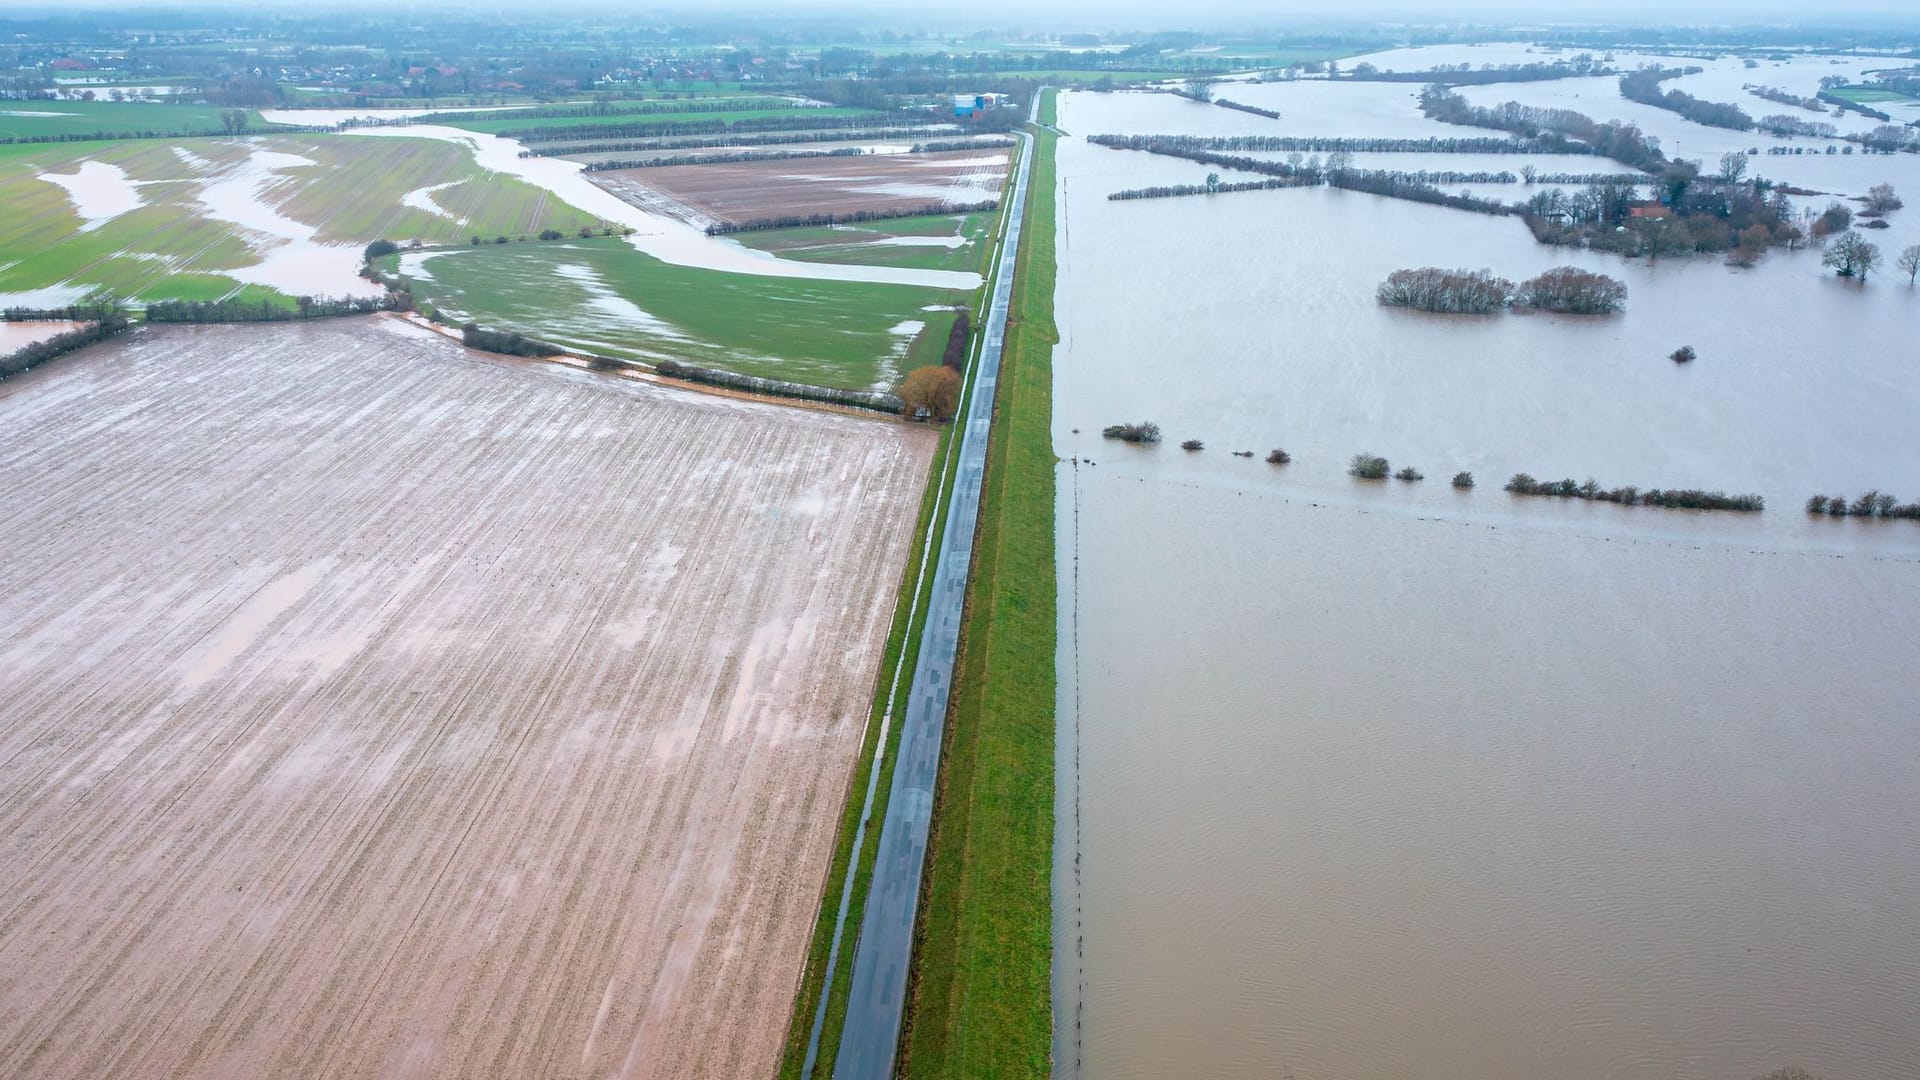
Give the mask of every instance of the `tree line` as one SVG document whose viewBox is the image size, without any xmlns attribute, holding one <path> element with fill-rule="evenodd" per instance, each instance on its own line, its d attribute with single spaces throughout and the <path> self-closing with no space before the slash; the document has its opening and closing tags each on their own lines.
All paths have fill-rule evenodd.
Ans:
<svg viewBox="0 0 1920 1080">
<path fill-rule="evenodd" d="M 833 388 L 746 375 L 691 365 L 669 359 L 660 361 L 655 368 L 660 375 L 685 381 L 731 388 L 764 395 L 792 398 L 860 408 L 889 413 L 900 413 L 905 401 L 891 393 Z"/>
<path fill-rule="evenodd" d="M 518 157 L 567 156 L 594 153 L 622 153 L 726 147 L 754 147 L 820 142 L 823 136 L 811 131 L 795 133 L 728 134 L 678 138 L 638 139 L 559 146 L 545 146 L 522 149 Z M 951 125 L 912 124 L 875 129 L 836 130 L 831 137 L 842 140 L 876 140 L 910 138 L 933 134 L 947 135 L 953 132 Z"/>
<path fill-rule="evenodd" d="M 1843 496 L 1814 495 L 1807 500 L 1806 510 L 1809 515 L 1838 517 L 1849 516 L 1915 520 L 1920 520 L 1920 503 L 1899 504 L 1897 496 L 1870 489 L 1850 502 Z"/>
<path fill-rule="evenodd" d="M 868 222 L 910 217 L 990 212 L 999 209 L 999 200 L 986 200 L 969 204 L 931 203 L 916 207 L 891 209 L 860 210 L 838 213 L 817 213 L 805 215 L 784 215 L 741 222 L 720 223 L 707 227 L 706 233 L 709 237 L 736 233 L 798 227 L 815 227 Z"/>
<path fill-rule="evenodd" d="M 503 129 L 496 135 L 528 144 L 568 142 L 591 139 L 613 139 L 739 132 L 748 133 L 849 129 L 880 124 L 897 118 L 892 114 L 876 112 L 851 115 L 819 116 L 808 110 L 794 110 L 797 115 L 719 119 L 669 120 L 651 123 L 621 122 L 561 126 L 538 126 Z"/>
<path fill-rule="evenodd" d="M 1279 112 L 1222 98 L 1216 98 L 1212 103 L 1220 107 L 1278 120 L 1282 117 Z"/>
<path fill-rule="evenodd" d="M 1764 132 L 1780 137 L 1803 137 L 1832 138 L 1837 135 L 1837 128 L 1831 122 L 1807 120 L 1785 114 L 1769 114 L 1756 121 L 1756 126 Z"/>
<path fill-rule="evenodd" d="M 462 342 L 468 347 L 505 355 L 540 358 L 563 354 L 566 350 L 552 343 L 529 337 L 517 331 L 488 330 L 477 323 L 469 321 L 462 326 Z"/>
<path fill-rule="evenodd" d="M 378 297 L 298 297 L 292 309 L 269 299 L 250 300 L 233 297 L 217 300 L 167 300 L 148 302 L 144 317 L 148 323 L 186 323 L 201 324 L 251 322 L 280 322 L 381 312 L 412 310 L 411 294 L 404 291 L 390 291 Z"/>
<path fill-rule="evenodd" d="M 1625 284 L 1610 276 L 1563 265 L 1518 284 L 1484 270 L 1475 271 L 1434 267 L 1395 270 L 1377 289 L 1377 301 L 1384 305 L 1438 313 L 1485 314 L 1512 308 L 1570 314 L 1610 314 L 1619 310 L 1628 296 Z"/>
<path fill-rule="evenodd" d="M 1742 131 L 1751 131 L 1754 125 L 1751 116 L 1736 105 L 1705 101 L 1679 90 L 1660 90 L 1663 81 L 1701 72 L 1701 67 L 1665 68 L 1656 66 L 1643 68 L 1620 78 L 1619 87 L 1621 95 L 1629 100 L 1674 112 L 1689 120 L 1703 125 Z"/>
<path fill-rule="evenodd" d="M 1138 135 L 1099 134 L 1087 136 L 1088 142 L 1112 149 L 1142 150 L 1164 154 L 1175 151 L 1304 152 L 1316 153 L 1363 152 L 1476 154 L 1555 154 L 1592 155 L 1593 148 L 1561 140 L 1478 138 L 1367 138 L 1363 137 Z"/>
<path fill-rule="evenodd" d="M 1507 131 L 1524 141 L 1528 148 L 1518 152 L 1541 153 L 1589 153 L 1609 158 L 1635 169 L 1654 172 L 1665 164 L 1664 156 L 1635 125 L 1612 121 L 1602 123 L 1574 110 L 1530 106 L 1511 101 L 1492 108 L 1471 105 L 1464 97 L 1444 86 L 1434 85 L 1423 90 L 1418 103 L 1423 115 L 1439 122 Z"/>
<path fill-rule="evenodd" d="M 697 98 L 682 100 L 617 103 L 608 99 L 573 105 L 551 105 L 486 112 L 471 111 L 432 113 L 410 118 L 411 123 L 439 124 L 491 120 L 572 119 L 592 119 L 619 116 L 713 113 L 751 110 L 766 111 L 803 108 L 786 98 L 768 96 L 745 98 Z M 342 127 L 357 126 L 355 119 L 349 119 Z"/>
<path fill-rule="evenodd" d="M 1757 494 L 1729 495 L 1723 492 L 1694 489 L 1652 489 L 1643 491 L 1634 486 L 1603 488 L 1591 477 L 1583 483 L 1568 479 L 1541 482 L 1525 472 L 1514 474 L 1505 486 L 1505 490 L 1517 495 L 1571 498 L 1615 503 L 1628 506 L 1645 505 L 1671 508 L 1747 512 L 1758 512 L 1764 510 L 1764 498 Z"/>
<path fill-rule="evenodd" d="M 1130 149 L 1294 181 L 1280 186 L 1311 186 L 1322 183 L 1332 187 L 1495 215 L 1516 213 L 1515 207 L 1496 200 L 1477 198 L 1469 194 L 1451 194 L 1420 178 L 1429 175 L 1382 170 L 1362 170 L 1351 168 L 1346 151 L 1334 152 L 1323 167 L 1317 159 L 1296 164 L 1222 153 L 1201 149 L 1216 140 L 1190 136 L 1091 136 L 1090 141 L 1109 140 L 1098 144 L 1117 149 Z M 1234 137 L 1221 142 L 1236 142 L 1242 139 Z"/>
<path fill-rule="evenodd" d="M 1822 113 L 1826 111 L 1823 103 L 1816 97 L 1806 97 L 1795 95 L 1785 90 L 1768 86 L 1747 86 L 1748 92 L 1765 100 L 1780 104 L 1790 105 L 1812 112 Z"/>
<path fill-rule="evenodd" d="M 1400 71 L 1382 70 L 1367 62 L 1362 62 L 1345 72 L 1333 77 L 1338 81 L 1355 81 L 1425 83 L 1438 83 L 1450 85 L 1485 85 L 1497 83 L 1543 81 L 1611 74 L 1616 70 L 1595 61 L 1590 55 L 1563 61 L 1492 65 L 1475 68 L 1465 62 L 1454 65 L 1436 65 L 1424 71 Z"/>
<path fill-rule="evenodd" d="M 710 154 L 677 154 L 659 157 L 621 161 L 593 162 L 584 166 L 583 171 L 604 171 L 690 165 L 708 165 L 815 158 L 863 156 L 866 152 L 862 147 L 845 147 L 826 150 L 746 151 Z"/>
<path fill-rule="evenodd" d="M 1234 182 L 1214 182 L 1196 185 L 1166 185 L 1118 191 L 1109 194 L 1108 201 L 1118 201 L 1217 194 L 1257 190 L 1269 190 L 1318 185 L 1317 181 L 1303 177 L 1297 178 L 1274 177 L 1256 181 Z"/>
<path fill-rule="evenodd" d="M 84 326 L 21 347 L 8 354 L 0 355 L 0 378 L 20 373 L 65 354 L 124 332 L 131 326 L 131 321 L 124 310 L 114 307 L 102 310 L 94 309 L 95 320 Z M 31 309 L 11 309 L 8 314 L 8 321 L 15 321 L 12 311 Z"/>
<path fill-rule="evenodd" d="M 1890 114 L 1837 95 L 1832 90 L 1823 88 L 1816 94 L 1819 100 L 1842 110 L 1855 112 L 1884 123 L 1891 122 L 1893 118 Z"/>
</svg>

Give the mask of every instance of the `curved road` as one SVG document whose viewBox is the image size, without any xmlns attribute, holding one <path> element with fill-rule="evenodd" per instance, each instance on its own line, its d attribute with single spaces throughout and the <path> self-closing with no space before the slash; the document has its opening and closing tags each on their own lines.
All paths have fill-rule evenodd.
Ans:
<svg viewBox="0 0 1920 1080">
<path fill-rule="evenodd" d="M 856 947 L 845 1021 L 834 1072 L 835 1080 L 885 1080 L 892 1076 L 902 1016 L 948 698 L 978 520 L 981 485 L 1033 152 L 1032 137 L 1018 132 L 1024 146 L 1013 183 L 1001 258 L 997 267 L 963 433 L 953 496 L 939 548 L 930 601 L 906 706 L 886 816 L 881 829 L 873 878 Z"/>
</svg>

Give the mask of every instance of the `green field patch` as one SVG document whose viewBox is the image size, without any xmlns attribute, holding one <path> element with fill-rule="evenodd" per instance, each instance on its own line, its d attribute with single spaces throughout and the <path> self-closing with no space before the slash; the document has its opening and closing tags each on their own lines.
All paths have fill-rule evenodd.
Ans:
<svg viewBox="0 0 1920 1080">
<path fill-rule="evenodd" d="M 152 134 L 184 134 L 217 135 L 224 133 L 221 108 L 215 106 L 140 102 L 0 101 L 0 138 L 21 139 L 99 134 L 122 137 Z M 248 111 L 249 125 L 257 130 L 270 128 L 256 111 Z"/>
<path fill-rule="evenodd" d="M 418 302 L 436 307 L 451 320 L 475 320 L 491 328 L 512 329 L 584 351 L 643 360 L 673 359 L 754 375 L 845 388 L 891 388 L 908 364 L 909 324 L 930 324 L 939 313 L 922 309 L 965 303 L 967 293 L 908 286 L 764 277 L 674 266 L 640 253 L 619 238 L 486 246 L 408 260 Z"/>
<path fill-rule="evenodd" d="M 1920 100 L 1894 91 L 1876 88 L 1860 87 L 1839 87 L 1831 92 L 1836 96 L 1858 104 L 1920 102 Z"/>
<path fill-rule="evenodd" d="M 822 263 L 983 272 L 992 249 L 986 239 L 997 215 L 987 213 L 960 215 L 934 215 L 849 225 L 754 231 L 736 236 L 743 245 L 796 260 Z M 916 240 L 960 238 L 961 246 L 949 247 L 912 243 Z"/>
</svg>

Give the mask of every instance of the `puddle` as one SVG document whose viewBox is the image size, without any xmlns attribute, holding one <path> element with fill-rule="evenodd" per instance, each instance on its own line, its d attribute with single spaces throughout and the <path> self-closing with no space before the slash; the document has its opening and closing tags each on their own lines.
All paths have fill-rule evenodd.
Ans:
<svg viewBox="0 0 1920 1080">
<path fill-rule="evenodd" d="M 74 174 L 41 173 L 40 178 L 65 190 L 76 211 L 85 220 L 79 232 L 92 232 L 118 216 L 139 208 L 144 204 L 139 192 L 124 169 L 116 165 L 95 160 L 83 161 Z"/>
</svg>

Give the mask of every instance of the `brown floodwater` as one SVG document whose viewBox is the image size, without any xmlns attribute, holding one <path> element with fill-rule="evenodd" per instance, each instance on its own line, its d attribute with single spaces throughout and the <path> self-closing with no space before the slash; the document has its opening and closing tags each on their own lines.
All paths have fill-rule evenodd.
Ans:
<svg viewBox="0 0 1920 1080">
<path fill-rule="evenodd" d="M 1061 769 L 1056 938 L 1056 1069 L 1061 1075 L 1536 1080 L 1742 1080 L 1794 1065 L 1830 1080 L 1906 1080 L 1920 1074 L 1920 674 L 1920 523 L 1807 519 L 1805 496 L 1879 488 L 1919 500 L 1920 296 L 1890 276 L 1851 286 L 1820 270 L 1817 253 L 1774 254 L 1749 271 L 1708 259 L 1639 262 L 1537 246 L 1518 222 L 1322 189 L 1111 203 L 1109 190 L 1200 179 L 1204 166 L 1093 147 L 1063 140 L 1054 437 L 1060 457 Z M 1297 85 L 1228 90 L 1288 115 L 1277 123 L 1163 97 L 1068 95 L 1060 123 L 1068 132 L 1339 131 L 1328 102 L 1355 91 L 1355 134 L 1473 134 L 1390 112 L 1415 87 Z M 1566 262 L 1607 271 L 1629 284 L 1628 311 L 1604 320 L 1520 315 L 1447 319 L 1380 309 L 1373 286 L 1401 265 L 1483 266 L 1517 279 Z M 1614 483 L 1762 493 L 1765 514 L 1706 514 L 1509 496 L 1500 485 L 1520 470 Z M 1422 469 L 1424 483 L 1358 483 L 1343 468 L 1361 450 Z M 1920 195 L 1913 157 L 1856 159 L 1857 189 L 1886 178 Z M 1103 424 L 1157 420 L 1169 441 L 1144 450 L 1100 439 Z M 1920 242 L 1920 220 L 1895 217 L 1882 249 Z M 1684 368 L 1665 359 L 1681 343 L 1701 354 Z M 1281 469 L 1260 460 L 1276 446 L 1296 459 Z M 1455 470 L 1475 472 L 1474 491 L 1450 488 Z M 1760 80 L 1810 94 L 1779 70 Z"/>
</svg>

